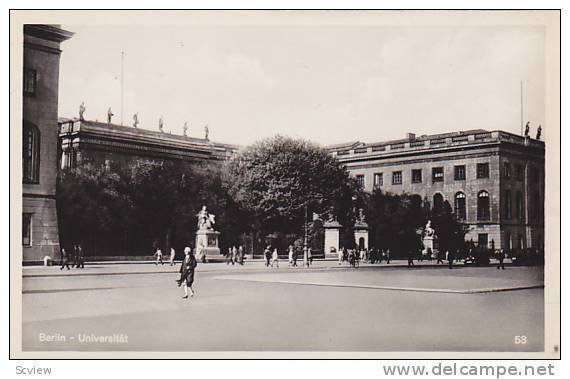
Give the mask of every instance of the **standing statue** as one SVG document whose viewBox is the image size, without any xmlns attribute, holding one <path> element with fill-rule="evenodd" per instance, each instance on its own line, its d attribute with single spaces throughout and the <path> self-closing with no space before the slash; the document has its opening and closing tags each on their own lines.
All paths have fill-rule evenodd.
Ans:
<svg viewBox="0 0 570 379">
<path fill-rule="evenodd" d="M 185 122 L 184 121 L 183 131 L 183 135 L 186 136 L 187 136 L 188 126 L 187 124 L 189 123 Z"/>
<path fill-rule="evenodd" d="M 528 121 L 525 127 L 524 135 L 525 137 L 529 137 L 530 129 L 530 121 Z"/>
<path fill-rule="evenodd" d="M 84 104 L 84 102 L 82 102 L 79 107 L 79 120 L 82 121 L 84 120 L 84 115 L 86 108 Z"/>
<path fill-rule="evenodd" d="M 107 120 L 110 125 L 112 117 L 114 114 L 112 112 L 111 107 L 108 108 L 107 116 Z"/>
<path fill-rule="evenodd" d="M 208 140 L 209 138 L 209 129 L 207 124 L 204 128 L 205 134 L 205 139 Z"/>
<path fill-rule="evenodd" d="M 133 127 L 137 128 L 137 127 L 139 123 L 138 116 L 138 112 L 133 115 Z"/>
<path fill-rule="evenodd" d="M 164 123 L 163 120 L 163 116 L 161 115 L 159 119 L 159 130 L 160 132 L 164 132 L 163 127 Z"/>
<path fill-rule="evenodd" d="M 537 140 L 540 140 L 541 138 L 541 136 L 542 128 L 540 124 L 537 130 L 536 137 Z"/>
</svg>

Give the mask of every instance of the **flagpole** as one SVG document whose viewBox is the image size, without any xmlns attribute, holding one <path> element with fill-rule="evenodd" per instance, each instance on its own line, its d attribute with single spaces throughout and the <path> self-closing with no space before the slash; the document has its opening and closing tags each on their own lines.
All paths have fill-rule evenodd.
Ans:
<svg viewBox="0 0 570 379">
<path fill-rule="evenodd" d="M 123 125 L 123 116 L 124 98 L 124 51 L 121 51 L 121 125 Z"/>
</svg>

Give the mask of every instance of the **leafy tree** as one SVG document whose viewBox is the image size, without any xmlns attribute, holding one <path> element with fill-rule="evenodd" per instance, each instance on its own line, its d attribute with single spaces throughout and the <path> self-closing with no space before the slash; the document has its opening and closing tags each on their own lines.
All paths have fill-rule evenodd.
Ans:
<svg viewBox="0 0 570 379">
<path fill-rule="evenodd" d="M 250 221 L 248 226 L 262 236 L 277 232 L 302 235 L 307 216 L 315 212 L 326 218 L 335 214 L 343 225 L 352 226 L 354 219 L 354 211 L 352 205 L 352 198 L 356 186 L 354 180 L 349 177 L 347 170 L 324 149 L 305 141 L 281 136 L 276 136 L 256 143 L 244 149 L 226 164 L 224 171 L 224 182 L 229 193 L 241 207 L 247 211 Z"/>
</svg>

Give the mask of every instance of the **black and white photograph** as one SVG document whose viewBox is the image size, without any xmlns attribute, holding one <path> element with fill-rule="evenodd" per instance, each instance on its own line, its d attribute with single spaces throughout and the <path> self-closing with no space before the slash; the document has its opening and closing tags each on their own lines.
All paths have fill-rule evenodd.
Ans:
<svg viewBox="0 0 570 379">
<path fill-rule="evenodd" d="M 10 151 L 11 157 L 10 336 L 11 356 L 23 358 L 120 357 L 212 357 L 377 358 L 397 352 L 408 358 L 430 353 L 440 357 L 559 358 L 560 352 L 560 10 L 407 10 L 319 10 L 39 11 L 10 11 Z"/>
</svg>

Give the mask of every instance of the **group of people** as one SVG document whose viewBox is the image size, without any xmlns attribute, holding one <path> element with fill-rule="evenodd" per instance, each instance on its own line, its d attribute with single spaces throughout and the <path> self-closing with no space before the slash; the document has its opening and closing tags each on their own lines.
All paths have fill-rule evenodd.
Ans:
<svg viewBox="0 0 570 379">
<path fill-rule="evenodd" d="M 164 263 L 162 250 L 160 247 L 156 247 L 156 250 L 153 256 L 156 260 L 155 261 L 155 265 L 161 264 L 162 266 Z M 169 260 L 170 266 L 175 266 L 175 260 L 176 254 L 175 250 L 172 246 L 170 249 L 170 255 Z"/>
<path fill-rule="evenodd" d="M 65 247 L 61 247 L 61 265 L 60 269 L 62 270 L 66 267 L 69 271 L 71 263 L 71 267 L 79 268 L 83 269 L 84 267 L 85 256 L 82 248 L 80 244 L 76 244 L 70 252 L 67 251 Z"/>
<path fill-rule="evenodd" d="M 233 265 L 236 263 L 240 265 L 244 265 L 244 251 L 243 246 L 240 245 L 237 249 L 235 245 L 231 247 L 228 247 L 228 250 L 225 256 L 226 256 L 226 263 L 227 265 L 231 264 Z"/>
<path fill-rule="evenodd" d="M 276 247 L 272 249 L 272 248 L 269 244 L 264 251 L 265 263 L 266 267 L 279 268 L 279 255 L 278 250 Z M 289 245 L 288 250 L 288 267 L 298 267 L 297 261 L 300 254 L 299 249 L 294 249 L 293 245 Z M 307 250 L 307 261 L 306 263 L 308 268 L 312 264 L 313 260 L 311 249 L 310 246 Z"/>
</svg>

